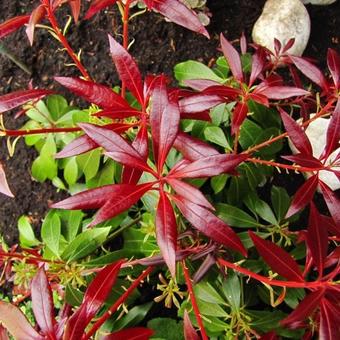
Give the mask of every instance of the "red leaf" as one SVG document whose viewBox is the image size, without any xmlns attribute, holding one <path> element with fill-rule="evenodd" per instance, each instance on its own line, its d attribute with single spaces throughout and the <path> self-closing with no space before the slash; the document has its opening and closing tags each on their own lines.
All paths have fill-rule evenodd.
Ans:
<svg viewBox="0 0 340 340">
<path fill-rule="evenodd" d="M 160 191 L 160 197 L 157 209 L 156 216 L 156 228 L 157 242 L 160 248 L 161 253 L 169 269 L 172 276 L 175 277 L 176 273 L 176 259 L 177 237 L 177 226 L 176 219 L 174 213 L 173 208 L 167 196 L 161 188 Z"/>
<path fill-rule="evenodd" d="M 338 99 L 337 103 L 330 120 L 329 123 L 327 131 L 327 135 L 326 144 L 324 151 L 322 155 L 322 158 L 327 159 L 330 154 L 339 146 L 340 134 L 340 99 Z"/>
<path fill-rule="evenodd" d="M 35 89 L 31 89 L 33 90 L 22 90 L 14 92 L 4 95 L 0 96 L 0 114 L 3 112 L 13 109 L 26 103 L 29 101 L 36 99 L 40 99 L 47 95 L 51 94 L 54 92 L 49 90 Z"/>
<path fill-rule="evenodd" d="M 260 340 L 278 340 L 278 338 L 275 332 L 276 331 L 272 331 L 270 332 L 265 334 L 261 336 L 262 337 L 258 339 Z"/>
<path fill-rule="evenodd" d="M 316 170 L 320 170 L 324 168 L 324 166 L 319 159 L 307 154 L 299 153 L 299 154 L 287 156 L 281 156 L 281 158 L 288 160 L 297 164 L 303 167 L 307 167 Z"/>
<path fill-rule="evenodd" d="M 339 314 L 340 310 L 338 305 L 333 305 L 330 301 L 326 299 L 321 299 L 320 317 L 319 340 L 335 340 L 340 338 L 340 330 L 339 326 L 340 320 Z"/>
<path fill-rule="evenodd" d="M 183 81 L 184 85 L 190 87 L 195 90 L 200 91 L 202 91 L 210 87 L 215 86 L 219 86 L 221 85 L 217 82 L 212 80 L 206 79 L 187 79 Z"/>
<path fill-rule="evenodd" d="M 283 86 L 272 86 L 270 87 L 266 87 L 260 88 L 262 89 L 257 92 L 265 96 L 269 99 L 273 99 L 278 100 L 285 99 L 296 96 L 305 96 L 310 94 L 311 93 L 303 89 L 295 87 Z"/>
<path fill-rule="evenodd" d="M 280 115 L 286 130 L 292 142 L 297 149 L 303 154 L 312 155 L 313 153 L 311 144 L 307 136 L 301 126 L 283 110 L 279 108 Z"/>
<path fill-rule="evenodd" d="M 322 72 L 314 65 L 301 57 L 295 56 L 290 55 L 289 57 L 290 59 L 299 70 L 307 77 L 322 88 L 322 89 L 326 90 L 328 89 L 328 85 L 326 80 Z"/>
<path fill-rule="evenodd" d="M 148 156 L 148 134 L 147 129 L 145 125 L 143 125 L 140 129 L 135 139 L 132 144 L 132 146 L 141 156 L 146 163 Z M 137 183 L 143 173 L 144 172 L 133 167 L 131 167 L 125 166 L 123 170 L 122 177 L 122 183 L 133 184 L 137 184 Z"/>
<path fill-rule="evenodd" d="M 191 10 L 181 2 L 176 0 L 148 0 L 147 5 L 161 14 L 171 21 L 175 23 L 193 31 L 201 34 L 209 38 L 209 35 L 207 31 L 200 21 L 195 12 Z"/>
<path fill-rule="evenodd" d="M 31 283 L 32 308 L 34 313 L 35 318 L 43 334 L 52 339 L 54 339 L 55 334 L 54 327 L 56 322 L 54 318 L 54 308 L 52 295 L 52 291 L 47 277 L 45 271 L 42 266 L 32 280 Z"/>
<path fill-rule="evenodd" d="M 1 325 L 0 326 L 0 339 L 3 340 L 10 340 L 7 330 Z"/>
<path fill-rule="evenodd" d="M 220 154 L 207 157 L 201 158 L 185 166 L 170 172 L 168 178 L 199 178 L 216 176 L 222 173 L 229 173 L 234 171 L 237 166 L 248 158 L 248 156 L 244 154 L 234 155 L 236 154 Z"/>
<path fill-rule="evenodd" d="M 81 338 L 86 327 L 95 315 L 110 293 L 114 284 L 115 284 L 119 271 L 123 261 L 118 261 L 106 267 L 99 272 L 88 287 L 85 293 L 82 304 L 69 320 L 67 321 L 64 337 L 66 339 L 72 339 L 76 340 Z"/>
<path fill-rule="evenodd" d="M 232 46 L 230 42 L 224 37 L 222 33 L 221 32 L 220 37 L 221 45 L 223 53 L 228 63 L 232 73 L 236 80 L 240 81 L 238 82 L 243 82 L 243 74 L 240 56 L 236 49 Z"/>
<path fill-rule="evenodd" d="M 114 62 L 118 72 L 121 80 L 131 92 L 142 106 L 144 104 L 143 85 L 141 75 L 136 63 L 129 53 L 112 37 L 109 34 L 110 51 L 113 61 Z"/>
<path fill-rule="evenodd" d="M 233 230 L 225 223 L 208 210 L 203 207 L 191 202 L 183 197 L 176 195 L 178 196 L 173 196 L 175 203 L 181 212 L 188 221 L 197 229 L 211 239 L 216 242 L 232 249 L 246 256 L 247 252 L 240 240 Z"/>
<path fill-rule="evenodd" d="M 80 14 L 81 2 L 80 0 L 68 0 L 69 5 L 71 9 L 73 18 L 74 18 L 75 23 L 78 23 L 79 15 Z"/>
<path fill-rule="evenodd" d="M 90 138 L 94 140 L 97 144 L 101 146 L 106 150 L 107 150 L 106 154 L 110 157 L 119 162 L 125 165 L 135 167 L 141 170 L 153 173 L 153 171 L 147 164 L 143 158 L 125 139 L 115 132 L 111 130 L 109 130 L 95 126 L 95 125 L 83 123 L 79 125 Z"/>
<path fill-rule="evenodd" d="M 256 248 L 259 253 L 272 269 L 280 275 L 291 281 L 296 281 L 300 282 L 303 281 L 303 278 L 297 263 L 291 256 L 291 255 L 281 248 L 274 243 L 266 240 L 264 240 L 251 231 L 248 232 Z"/>
<path fill-rule="evenodd" d="M 108 335 L 101 337 L 102 340 L 116 340 L 120 339 L 129 340 L 149 340 L 150 338 L 153 334 L 153 330 L 141 327 L 133 327 L 135 328 L 122 329 L 124 330 L 117 331 Z"/>
<path fill-rule="evenodd" d="M 205 89 L 204 88 L 204 93 L 207 94 L 211 95 L 215 95 L 228 98 L 229 99 L 235 99 L 240 95 L 242 95 L 242 91 L 240 89 L 234 88 L 224 85 L 217 85 L 215 86 L 211 86 Z"/>
<path fill-rule="evenodd" d="M 208 109 L 207 111 L 192 113 L 185 113 L 181 112 L 180 117 L 182 119 L 200 120 L 204 121 L 211 122 L 210 112 Z"/>
<path fill-rule="evenodd" d="M 285 217 L 285 218 L 289 218 L 290 217 L 305 207 L 312 200 L 318 184 L 318 175 L 316 174 L 309 178 L 298 190 L 295 194 L 292 201 L 289 209 Z"/>
<path fill-rule="evenodd" d="M 319 179 L 319 184 L 322 190 L 324 199 L 326 203 L 329 210 L 338 230 L 340 229 L 340 200 L 338 196 L 323 182 Z"/>
<path fill-rule="evenodd" d="M 75 139 L 68 144 L 64 148 L 64 149 L 59 152 L 54 156 L 56 159 L 69 157 L 81 154 L 92 150 L 100 146 L 88 136 L 85 134 Z M 113 123 L 103 126 L 98 127 L 101 128 L 105 128 L 110 129 L 115 132 L 120 133 L 124 132 L 132 126 L 129 124 L 117 123 Z"/>
<path fill-rule="evenodd" d="M 294 328 L 307 318 L 316 309 L 320 302 L 324 294 L 324 288 L 319 288 L 321 289 L 316 290 L 309 294 L 303 299 L 292 313 L 287 317 L 279 322 L 283 326 L 287 326 L 290 328 Z"/>
<path fill-rule="evenodd" d="M 28 23 L 29 19 L 30 19 L 30 15 L 24 15 L 20 16 L 17 16 L 6 21 L 0 24 L 0 39 L 1 39 L 15 31 L 27 23 Z"/>
<path fill-rule="evenodd" d="M 249 94 L 248 99 L 250 99 L 254 101 L 267 107 L 269 107 L 269 101 L 267 97 L 261 94 L 257 93 L 256 94 L 256 89 L 255 91 Z"/>
<path fill-rule="evenodd" d="M 198 205 L 200 205 L 206 208 L 211 210 L 215 210 L 214 208 L 201 192 L 200 190 L 199 190 L 195 187 L 183 181 L 178 180 L 173 178 L 168 178 L 166 177 L 165 179 L 168 184 L 175 190 L 177 194 L 194 203 Z"/>
<path fill-rule="evenodd" d="M 67 77 L 55 77 L 55 80 L 74 93 L 82 97 L 87 101 L 95 104 L 105 109 L 117 108 L 130 109 L 129 104 L 119 95 L 113 91 L 109 87 L 90 81 L 86 81 L 79 78 Z"/>
<path fill-rule="evenodd" d="M 28 24 L 26 28 L 26 33 L 28 37 L 30 44 L 33 45 L 34 34 L 35 26 L 42 20 L 45 15 L 46 11 L 44 5 L 40 5 L 34 9 L 31 14 L 30 17 Z"/>
<path fill-rule="evenodd" d="M 17 340 L 44 340 L 45 338 L 38 333 L 30 324 L 25 316 L 19 308 L 9 303 L 4 301 L 0 301 L 0 321 L 6 328 L 11 335 Z"/>
<path fill-rule="evenodd" d="M 110 108 L 112 109 L 104 110 L 100 111 L 92 115 L 94 116 L 103 117 L 107 117 L 113 119 L 123 119 L 135 116 L 140 116 L 141 112 L 135 109 L 131 108 Z"/>
<path fill-rule="evenodd" d="M 248 113 L 248 109 L 247 104 L 246 102 L 238 102 L 236 105 L 236 106 L 233 111 L 232 118 L 232 123 L 231 130 L 233 136 L 239 129 L 242 124 L 246 118 Z"/>
<path fill-rule="evenodd" d="M 3 167 L 1 163 L 0 164 L 0 193 L 2 193 L 10 197 L 14 197 L 14 196 L 9 187 L 6 179 L 6 175 Z"/>
<path fill-rule="evenodd" d="M 327 54 L 327 61 L 328 67 L 330 71 L 336 88 L 338 89 L 340 84 L 339 85 L 340 79 L 340 57 L 338 53 L 334 50 L 330 48 L 329 47 Z"/>
<path fill-rule="evenodd" d="M 324 267 L 324 263 L 327 256 L 328 242 L 328 233 L 327 229 L 323 224 L 319 213 L 312 201 L 310 207 L 310 211 L 308 228 L 306 240 L 307 241 L 307 245 L 310 250 L 313 261 L 316 266 L 317 266 L 320 277 L 322 276 L 323 271 Z"/>
<path fill-rule="evenodd" d="M 184 313 L 184 336 L 185 340 L 200 340 L 200 337 L 193 326 L 189 317 L 187 310 L 185 310 Z"/>
<path fill-rule="evenodd" d="M 265 63 L 265 59 L 266 53 L 264 49 L 265 48 L 259 47 L 256 51 L 254 55 L 252 57 L 252 66 L 250 78 L 249 83 L 249 87 L 251 87 L 257 78 L 263 70 Z"/>
<path fill-rule="evenodd" d="M 210 109 L 223 102 L 225 101 L 220 97 L 216 95 L 204 94 L 197 94 L 184 98 L 182 98 L 179 102 L 180 111 L 184 113 L 192 113 L 201 112 Z"/>
<path fill-rule="evenodd" d="M 87 12 L 84 18 L 85 20 L 89 19 L 93 16 L 98 12 L 108 6 L 113 5 L 118 1 L 116 0 L 92 0 L 90 7 Z"/>
<path fill-rule="evenodd" d="M 183 132 L 179 132 L 174 142 L 174 147 L 179 151 L 180 151 L 185 158 L 191 161 L 194 161 L 204 157 L 207 157 L 215 155 L 219 155 L 219 152 L 213 147 L 197 138 L 191 136 Z"/>
</svg>

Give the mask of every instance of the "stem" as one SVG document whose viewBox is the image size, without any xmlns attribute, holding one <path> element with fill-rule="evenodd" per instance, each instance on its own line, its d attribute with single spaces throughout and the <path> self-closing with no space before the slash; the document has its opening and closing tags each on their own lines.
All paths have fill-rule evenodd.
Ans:
<svg viewBox="0 0 340 340">
<path fill-rule="evenodd" d="M 42 1 L 45 6 L 47 14 L 47 16 L 50 22 L 52 27 L 61 43 L 64 47 L 71 58 L 82 75 L 86 80 L 91 80 L 91 79 L 87 71 L 80 61 L 78 57 L 73 50 L 69 44 L 66 38 L 61 31 L 59 27 L 55 16 L 53 10 L 50 5 L 48 1 Z"/>
<path fill-rule="evenodd" d="M 22 136 L 39 134 L 54 133 L 73 132 L 77 132 L 82 130 L 78 127 L 69 127 L 67 128 L 46 128 L 42 129 L 22 130 L 0 130 L 0 136 L 4 135 L 5 136 Z"/>
<path fill-rule="evenodd" d="M 33 256 L 21 254 L 19 253 L 12 253 L 0 252 L 0 258 L 13 258 L 26 260 L 33 261 L 49 263 L 56 264 L 66 264 L 62 261 L 54 260 L 43 259 L 45 258 Z"/>
<path fill-rule="evenodd" d="M 31 75 L 32 72 L 29 70 L 28 66 L 19 60 L 18 60 L 16 56 L 6 48 L 4 44 L 0 43 L 0 54 L 2 54 L 12 61 L 13 62 L 20 68 L 25 72 L 30 75 Z"/>
<path fill-rule="evenodd" d="M 153 268 L 152 266 L 149 266 L 131 285 L 109 309 L 97 320 L 87 334 L 85 335 L 84 340 L 89 339 L 93 336 L 98 329 L 103 325 L 106 320 L 110 318 L 111 315 L 116 312 L 116 311 L 122 303 L 123 304 L 126 299 L 127 299 L 134 289 L 136 289 L 139 284 L 143 280 L 152 272 Z"/>
<path fill-rule="evenodd" d="M 302 288 L 313 289 L 321 287 L 331 286 L 334 284 L 329 281 L 299 282 L 293 281 L 285 281 L 272 279 L 255 273 L 245 268 L 243 268 L 233 263 L 227 261 L 223 259 L 219 258 L 218 263 L 223 266 L 233 269 L 243 274 L 259 281 L 267 284 L 272 286 L 287 287 L 298 288 Z"/>
<path fill-rule="evenodd" d="M 186 283 L 188 289 L 191 302 L 194 312 L 196 319 L 200 329 L 201 335 L 203 340 L 207 340 L 209 339 L 206 333 L 203 323 L 198 306 L 196 300 L 193 289 L 192 283 L 189 272 L 187 266 L 186 268 L 185 260 L 182 260 L 182 266 L 185 279 Z"/>
</svg>

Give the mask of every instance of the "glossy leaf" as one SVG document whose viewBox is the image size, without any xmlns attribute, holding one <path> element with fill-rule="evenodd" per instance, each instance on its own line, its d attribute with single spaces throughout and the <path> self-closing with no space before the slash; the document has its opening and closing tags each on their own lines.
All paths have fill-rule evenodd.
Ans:
<svg viewBox="0 0 340 340">
<path fill-rule="evenodd" d="M 72 15 L 75 22 L 76 23 L 78 23 L 79 16 L 80 12 L 81 4 L 81 0 L 68 0 L 68 3 L 71 9 Z"/>
<path fill-rule="evenodd" d="M 340 320 L 339 313 L 339 305 L 335 305 L 327 299 L 322 299 L 320 309 L 320 319 L 319 340 L 331 340 L 340 338 L 340 331 L 339 324 Z"/>
<path fill-rule="evenodd" d="M 238 102 L 233 110 L 232 119 L 231 131 L 233 135 L 237 132 L 242 124 L 246 118 L 248 113 L 248 108 L 247 103 L 243 102 Z"/>
<path fill-rule="evenodd" d="M 169 173 L 169 178 L 195 178 L 210 177 L 218 175 L 222 173 L 233 172 L 237 166 L 248 158 L 248 156 L 244 154 L 235 155 L 235 154 L 222 154 L 220 155 L 215 155 L 198 159 L 198 160 Z"/>
<path fill-rule="evenodd" d="M 317 170 L 320 170 L 324 168 L 324 166 L 320 160 L 308 154 L 298 153 L 299 154 L 288 156 L 281 156 L 281 158 L 288 160 L 299 165 L 303 167 L 306 167 Z"/>
<path fill-rule="evenodd" d="M 319 180 L 319 184 L 322 190 L 323 196 L 329 210 L 334 221 L 336 225 L 337 230 L 339 230 L 340 228 L 340 200 L 338 196 L 323 182 Z"/>
<path fill-rule="evenodd" d="M 249 82 L 249 86 L 250 88 L 257 78 L 261 73 L 262 72 L 265 65 L 265 52 L 264 48 L 260 47 L 256 50 L 256 51 L 254 55 L 252 57 L 252 66 L 250 78 Z"/>
<path fill-rule="evenodd" d="M 161 253 L 169 269 L 172 276 L 175 277 L 176 273 L 176 259 L 177 237 L 177 225 L 175 215 L 171 204 L 167 196 L 161 188 L 160 193 L 160 197 L 157 209 L 156 216 L 156 228 L 157 242 L 160 248 Z"/>
<path fill-rule="evenodd" d="M 30 15 L 24 15 L 20 16 L 17 16 L 6 21 L 0 24 L 0 39 L 1 39 L 10 34 L 14 32 L 21 27 L 28 23 L 30 18 Z"/>
<path fill-rule="evenodd" d="M 328 233 L 327 229 L 322 222 L 323 222 L 315 205 L 311 201 L 310 208 L 309 221 L 307 235 L 306 239 L 307 245 L 310 250 L 313 261 L 317 268 L 321 278 L 323 272 L 325 259 L 326 259 L 328 246 Z"/>
<path fill-rule="evenodd" d="M 224 37 L 222 33 L 221 32 L 220 38 L 222 50 L 224 55 L 227 60 L 232 73 L 236 80 L 240 81 L 241 83 L 243 80 L 243 74 L 240 56 L 236 49 L 232 46 L 230 42 Z"/>
<path fill-rule="evenodd" d="M 309 178 L 298 190 L 295 194 L 292 200 L 291 204 L 287 213 L 285 217 L 288 218 L 290 217 L 302 209 L 312 200 L 318 184 L 318 175 L 316 174 Z"/>
<path fill-rule="evenodd" d="M 6 328 L 11 335 L 17 340 L 42 340 L 46 338 L 42 336 L 33 328 L 19 308 L 9 303 L 4 301 L 0 301 L 0 321 Z"/>
<path fill-rule="evenodd" d="M 20 106 L 28 102 L 28 101 L 40 99 L 47 95 L 51 94 L 54 92 L 48 90 L 34 89 L 30 90 L 23 90 L 12 92 L 8 94 L 0 96 L 0 113 L 5 112 Z"/>
<path fill-rule="evenodd" d="M 216 95 L 202 94 L 197 94 L 184 98 L 183 98 L 179 101 L 179 105 L 181 113 L 194 113 L 199 112 L 210 109 L 223 102 L 225 101 L 220 97 Z"/>
<path fill-rule="evenodd" d="M 96 13 L 105 8 L 116 3 L 118 1 L 116 0 L 92 0 L 91 4 L 84 18 L 85 19 L 89 19 L 96 14 Z"/>
<path fill-rule="evenodd" d="M 55 334 L 54 328 L 56 322 L 54 318 L 54 308 L 52 295 L 52 291 L 47 277 L 45 271 L 42 266 L 32 280 L 31 285 L 32 307 L 34 314 L 36 320 L 43 334 L 53 339 Z"/>
<path fill-rule="evenodd" d="M 184 323 L 184 339 L 187 340 L 200 340 L 200 338 L 192 324 L 187 311 L 186 309 L 184 312 L 184 319 L 183 317 Z"/>
<path fill-rule="evenodd" d="M 338 99 L 337 103 L 330 120 L 329 123 L 327 131 L 326 144 L 322 157 L 326 160 L 330 154 L 336 149 L 339 147 L 340 135 L 340 99 Z"/>
<path fill-rule="evenodd" d="M 216 242 L 232 249 L 246 256 L 247 252 L 240 240 L 233 230 L 226 224 L 207 209 L 189 201 L 183 197 L 179 196 L 173 196 L 175 203 L 180 210 L 183 215 L 194 227 L 207 236 Z"/>
<path fill-rule="evenodd" d="M 108 335 L 105 335 L 100 339 L 105 340 L 115 340 L 119 339 L 130 340 L 149 340 L 151 336 L 155 333 L 151 330 L 147 328 L 139 327 L 135 327 L 133 328 L 129 328 L 117 331 Z"/>
<path fill-rule="evenodd" d="M 120 79 L 136 98 L 140 104 L 144 104 L 143 88 L 143 84 L 140 72 L 136 63 L 129 53 L 113 38 L 109 34 L 110 51 L 113 61 L 116 67 L 119 74 Z"/>
<path fill-rule="evenodd" d="M 6 175 L 3 167 L 1 163 L 0 164 L 0 193 L 2 193 L 10 197 L 14 197 L 13 193 L 11 191 L 7 182 Z"/>
<path fill-rule="evenodd" d="M 130 108 L 129 104 L 119 95 L 112 90 L 108 87 L 91 81 L 86 81 L 79 78 L 67 77 L 55 77 L 54 79 L 62 85 L 77 95 L 83 97 L 87 101 L 91 103 L 95 104 L 105 109 L 117 108 Z"/>
<path fill-rule="evenodd" d="M 317 307 L 319 305 L 320 301 L 324 295 L 324 289 L 319 289 L 310 293 L 302 300 L 294 311 L 287 317 L 280 322 L 282 326 L 287 326 L 291 328 L 295 328 L 300 322 L 305 320 Z"/>
<path fill-rule="evenodd" d="M 270 99 L 278 100 L 290 98 L 296 96 L 305 96 L 310 94 L 311 93 L 301 88 L 286 86 L 273 86 L 269 87 L 265 87 L 263 88 L 258 92 Z"/>
<path fill-rule="evenodd" d="M 288 279 L 288 280 L 302 282 L 303 278 L 297 263 L 295 261 L 287 252 L 275 244 L 269 241 L 264 240 L 251 231 L 248 231 L 249 234 L 258 252 L 273 270 L 282 276 Z"/>
<path fill-rule="evenodd" d="M 34 34 L 35 26 L 42 20 L 45 15 L 46 11 L 44 6 L 42 5 L 40 5 L 34 9 L 31 14 L 28 24 L 26 28 L 26 33 L 30 42 L 31 45 L 33 45 Z"/>
<path fill-rule="evenodd" d="M 339 88 L 340 82 L 340 57 L 336 50 L 329 48 L 327 52 L 327 61 L 328 67 L 330 71 L 336 88 Z"/>
</svg>

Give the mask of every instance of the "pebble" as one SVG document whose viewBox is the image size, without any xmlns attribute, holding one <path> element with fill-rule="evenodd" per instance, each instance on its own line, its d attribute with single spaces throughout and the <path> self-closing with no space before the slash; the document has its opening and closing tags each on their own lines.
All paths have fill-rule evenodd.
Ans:
<svg viewBox="0 0 340 340">
<path fill-rule="evenodd" d="M 301 1 L 305 4 L 320 5 L 329 5 L 337 1 L 335 0 L 303 0 Z"/>
<path fill-rule="evenodd" d="M 292 38 L 295 38 L 295 43 L 287 52 L 293 55 L 301 56 L 306 47 L 310 34 L 310 20 L 309 15 L 305 7 L 300 0 L 267 0 L 264 7 L 261 15 L 253 27 L 252 37 L 254 42 L 265 47 L 274 52 L 274 38 L 278 39 L 283 46 Z"/>
</svg>

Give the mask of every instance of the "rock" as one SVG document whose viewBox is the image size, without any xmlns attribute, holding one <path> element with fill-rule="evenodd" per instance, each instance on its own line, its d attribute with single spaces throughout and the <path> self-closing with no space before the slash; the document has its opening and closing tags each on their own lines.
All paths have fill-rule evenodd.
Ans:
<svg viewBox="0 0 340 340">
<path fill-rule="evenodd" d="M 293 55 L 301 56 L 307 45 L 310 34 L 310 20 L 309 15 L 305 7 L 300 0 L 267 0 L 264 7 L 261 15 L 253 27 L 252 37 L 254 42 L 265 47 L 274 52 L 274 38 L 278 39 L 283 46 L 292 38 L 295 38 L 295 43 L 287 52 Z"/>
<path fill-rule="evenodd" d="M 313 155 L 315 158 L 319 158 L 323 151 L 326 144 L 326 139 L 328 126 L 330 120 L 325 118 L 319 118 L 309 124 L 305 132 L 311 143 L 313 151 Z M 325 183 L 334 191 L 340 189 L 340 181 L 334 173 L 324 170 L 319 171 L 319 178 Z M 326 159 L 325 165 L 330 164 L 337 156 L 340 151 L 340 148 L 338 148 Z M 294 145 L 289 141 L 289 145 L 291 149 L 294 154 L 298 152 Z M 311 177 L 308 173 L 306 177 Z M 312 118 L 315 115 L 311 115 Z M 320 191 L 319 187 L 318 189 L 319 193 Z M 298 121 L 301 123 L 301 120 Z"/>
<path fill-rule="evenodd" d="M 303 0 L 301 1 L 305 4 L 320 5 L 329 5 L 337 1 L 335 0 Z"/>
</svg>

